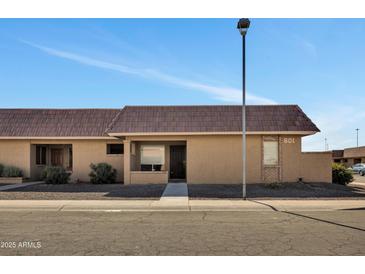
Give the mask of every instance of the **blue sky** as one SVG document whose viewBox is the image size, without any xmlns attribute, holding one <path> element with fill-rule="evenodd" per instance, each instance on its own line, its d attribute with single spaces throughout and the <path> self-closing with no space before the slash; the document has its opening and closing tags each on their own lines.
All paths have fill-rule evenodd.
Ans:
<svg viewBox="0 0 365 274">
<path fill-rule="evenodd" d="M 1 19 L 0 24 L 0 107 L 5 108 L 104 108 L 146 104 L 152 105 L 211 104 L 240 104 L 241 70 L 241 39 L 236 27 L 237 19 L 91 19 L 87 20 L 65 19 Z M 365 20 L 317 19 L 253 19 L 247 38 L 247 80 L 248 104 L 298 104 L 323 132 L 303 139 L 303 150 L 323 150 L 325 137 L 331 149 L 356 146 L 356 128 L 360 127 L 359 144 L 365 146 L 365 122 Z"/>
</svg>

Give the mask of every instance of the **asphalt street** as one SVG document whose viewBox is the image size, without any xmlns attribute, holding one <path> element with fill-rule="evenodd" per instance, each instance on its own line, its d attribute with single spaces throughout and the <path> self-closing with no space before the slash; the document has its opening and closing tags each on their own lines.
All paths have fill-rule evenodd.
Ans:
<svg viewBox="0 0 365 274">
<path fill-rule="evenodd" d="M 0 255 L 365 255 L 365 209 L 318 212 L 314 211 L 306 212 L 289 212 L 267 211 L 243 212 L 84 212 L 52 212 L 48 211 L 18 212 L 14 211 L 0 212 Z"/>
</svg>

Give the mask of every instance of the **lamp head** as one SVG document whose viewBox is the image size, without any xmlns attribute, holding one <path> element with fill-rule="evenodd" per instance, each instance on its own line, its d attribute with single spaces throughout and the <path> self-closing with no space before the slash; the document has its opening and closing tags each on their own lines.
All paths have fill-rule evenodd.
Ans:
<svg viewBox="0 0 365 274">
<path fill-rule="evenodd" d="M 247 18 L 243 18 L 238 21 L 237 28 L 241 34 L 241 35 L 245 36 L 250 25 L 250 20 Z"/>
</svg>

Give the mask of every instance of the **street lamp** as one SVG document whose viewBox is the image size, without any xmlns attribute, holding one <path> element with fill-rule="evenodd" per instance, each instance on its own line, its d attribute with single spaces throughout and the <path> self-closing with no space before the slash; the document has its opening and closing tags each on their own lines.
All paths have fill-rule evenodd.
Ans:
<svg viewBox="0 0 365 274">
<path fill-rule="evenodd" d="M 358 139 L 359 128 L 356 129 L 357 133 L 357 148 L 359 146 Z"/>
<path fill-rule="evenodd" d="M 242 36 L 242 87 L 243 91 L 242 98 L 242 140 L 242 163 L 243 167 L 242 180 L 242 195 L 245 200 L 246 198 L 246 108 L 245 110 L 246 104 L 246 92 L 245 87 L 246 81 L 245 76 L 246 78 L 245 59 L 245 37 L 248 29 L 250 25 L 250 21 L 246 18 L 243 18 L 238 21 L 237 28 Z"/>
</svg>

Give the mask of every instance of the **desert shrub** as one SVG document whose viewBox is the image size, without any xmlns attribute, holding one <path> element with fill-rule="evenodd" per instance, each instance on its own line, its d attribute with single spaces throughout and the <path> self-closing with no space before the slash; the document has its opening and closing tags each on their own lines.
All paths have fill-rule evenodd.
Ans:
<svg viewBox="0 0 365 274">
<path fill-rule="evenodd" d="M 4 166 L 2 172 L 2 177 L 22 177 L 23 175 L 22 170 L 18 168 L 13 166 Z"/>
<path fill-rule="evenodd" d="M 109 164 L 105 163 L 101 163 L 95 164 L 91 163 L 90 165 L 91 171 L 89 174 L 90 178 L 90 182 L 94 184 L 102 184 L 115 183 L 116 179 L 116 175 L 117 171 Z"/>
<path fill-rule="evenodd" d="M 351 182 L 353 181 L 353 176 L 351 170 L 348 170 L 343 164 L 333 163 L 332 166 L 332 179 L 333 183 L 341 184 L 342 185 L 346 185 Z"/>
<path fill-rule="evenodd" d="M 69 182 L 70 178 L 70 174 L 66 172 L 66 170 L 62 167 L 51 166 L 47 166 L 43 171 L 41 177 L 47 184 L 65 184 Z"/>
<path fill-rule="evenodd" d="M 1 178 L 4 167 L 1 163 L 0 165 L 0 176 Z"/>
</svg>

